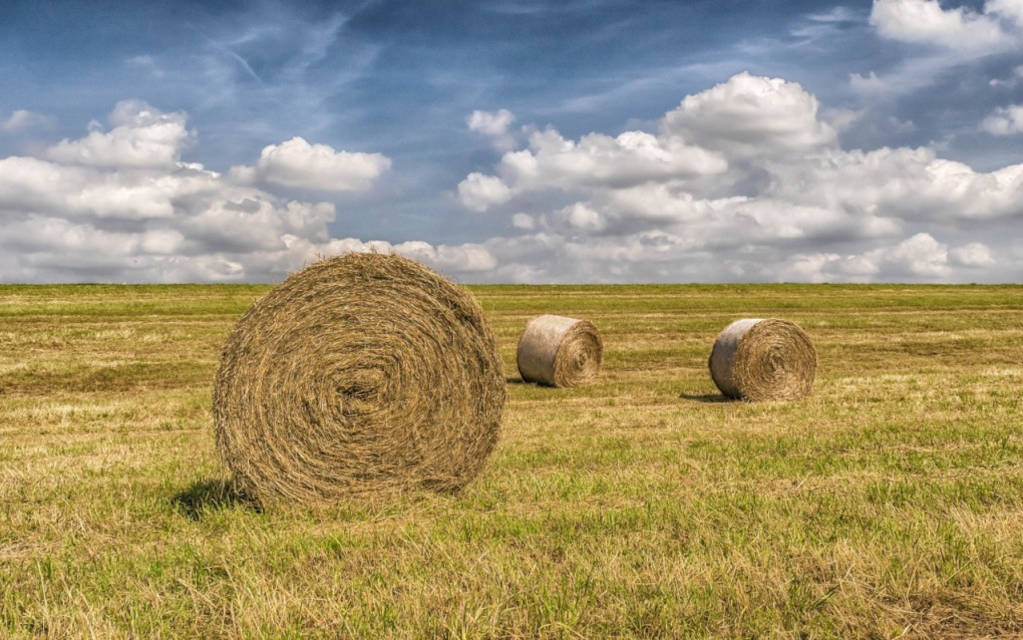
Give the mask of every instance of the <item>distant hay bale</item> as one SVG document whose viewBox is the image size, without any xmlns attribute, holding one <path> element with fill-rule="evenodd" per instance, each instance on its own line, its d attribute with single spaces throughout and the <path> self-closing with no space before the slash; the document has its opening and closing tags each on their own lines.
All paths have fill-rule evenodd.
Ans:
<svg viewBox="0 0 1023 640">
<path fill-rule="evenodd" d="M 730 324 L 716 338 L 709 361 L 711 375 L 719 390 L 728 397 L 753 401 L 766 400 L 793 400 L 807 396 L 811 390 L 817 366 L 816 352 L 807 334 L 794 323 L 778 319 L 739 319 Z"/>
<path fill-rule="evenodd" d="M 572 387 L 591 381 L 598 373 L 601 365 L 603 345 L 597 328 L 591 322 L 557 315 L 540 315 L 529 322 L 519 340 L 517 352 L 517 365 L 523 380 L 559 387 Z"/>
<path fill-rule="evenodd" d="M 318 262 L 295 274 L 258 301 L 240 319 L 224 345 L 213 402 L 217 447 L 241 489 L 260 500 L 283 499 L 307 504 L 329 502 L 346 496 L 421 487 L 443 490 L 457 490 L 478 474 L 497 440 L 505 394 L 505 381 L 500 357 L 488 322 L 471 294 L 422 265 L 396 255 L 350 254 Z"/>
</svg>

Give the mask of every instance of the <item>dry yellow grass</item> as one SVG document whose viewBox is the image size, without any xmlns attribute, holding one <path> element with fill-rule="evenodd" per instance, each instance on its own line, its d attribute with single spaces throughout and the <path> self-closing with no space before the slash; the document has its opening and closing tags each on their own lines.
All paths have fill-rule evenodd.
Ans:
<svg viewBox="0 0 1023 640">
<path fill-rule="evenodd" d="M 592 386 L 556 390 L 509 381 L 502 439 L 480 477 L 457 496 L 417 492 L 386 501 L 350 501 L 334 508 L 256 510 L 232 493 L 214 448 L 209 402 L 220 346 L 239 315 L 266 287 L 0 287 L 0 637 L 636 637 L 914 638 L 1020 636 L 1023 631 L 1023 452 L 1019 390 L 1023 385 L 1023 287 L 854 287 L 823 286 L 474 287 L 495 326 L 506 372 L 514 372 L 516 340 L 527 319 L 553 308 L 599 325 L 605 346 L 602 374 Z M 705 371 L 710 342 L 728 321 L 743 316 L 791 318 L 812 336 L 820 364 L 812 396 L 800 402 L 756 404 L 724 402 Z"/>
</svg>

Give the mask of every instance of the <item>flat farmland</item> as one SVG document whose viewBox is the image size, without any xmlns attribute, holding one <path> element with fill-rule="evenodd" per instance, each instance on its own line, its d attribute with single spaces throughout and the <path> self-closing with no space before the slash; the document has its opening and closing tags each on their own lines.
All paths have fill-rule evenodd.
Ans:
<svg viewBox="0 0 1023 640">
<path fill-rule="evenodd" d="M 457 495 L 419 492 L 316 509 L 281 506 L 261 510 L 234 493 L 214 447 L 210 398 L 222 343 L 236 320 L 269 287 L 240 285 L 120 286 L 96 285 L 0 286 L 0 637 L 487 638 L 899 638 L 1023 636 L 1023 286 L 782 285 L 471 286 L 495 328 L 509 383 L 501 439 L 480 477 Z M 794 403 L 725 402 L 709 378 L 706 363 L 716 332 L 738 317 L 782 317 L 802 325 L 818 348 L 819 370 L 812 397 Z M 523 385 L 515 368 L 515 342 L 528 319 L 543 312 L 590 319 L 605 340 L 604 369 L 596 384 L 572 390 Z"/>
</svg>

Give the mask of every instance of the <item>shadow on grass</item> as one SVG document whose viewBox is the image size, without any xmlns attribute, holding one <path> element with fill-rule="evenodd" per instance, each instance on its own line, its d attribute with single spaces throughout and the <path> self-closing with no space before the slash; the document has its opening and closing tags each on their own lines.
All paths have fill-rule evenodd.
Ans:
<svg viewBox="0 0 1023 640">
<path fill-rule="evenodd" d="M 180 512 L 193 520 L 201 520 L 206 512 L 242 505 L 258 512 L 262 511 L 261 505 L 253 498 L 239 491 L 231 481 L 220 479 L 197 481 L 184 490 L 178 493 L 172 498 L 172 502 Z"/>
<path fill-rule="evenodd" d="M 515 376 L 517 377 L 506 377 L 506 384 L 521 385 L 532 384 L 525 381 L 520 377 Z"/>
<path fill-rule="evenodd" d="M 736 401 L 721 394 L 701 394 L 683 393 L 679 396 L 684 399 L 707 403 L 731 403 Z"/>
</svg>

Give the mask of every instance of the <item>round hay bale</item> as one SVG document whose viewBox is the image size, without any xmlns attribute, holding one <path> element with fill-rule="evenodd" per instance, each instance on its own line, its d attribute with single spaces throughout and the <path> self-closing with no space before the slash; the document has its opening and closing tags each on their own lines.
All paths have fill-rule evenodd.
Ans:
<svg viewBox="0 0 1023 640">
<path fill-rule="evenodd" d="M 523 380 L 558 387 L 572 387 L 591 381 L 598 373 L 601 365 L 603 345 L 598 331 L 594 325 L 588 321 L 554 315 L 540 315 L 528 323 L 519 340 L 517 351 L 517 365 Z"/>
<path fill-rule="evenodd" d="M 719 389 L 725 396 L 753 401 L 768 400 L 793 400 L 807 396 L 811 390 L 817 366 L 816 352 L 807 334 L 793 322 L 777 319 L 739 319 L 730 324 L 716 338 L 709 360 L 711 376 Z"/>
<path fill-rule="evenodd" d="M 260 500 L 281 499 L 309 504 L 333 501 L 346 496 L 423 487 L 441 490 L 457 490 L 478 474 L 497 440 L 505 394 L 503 366 L 489 325 L 473 296 L 423 265 L 396 255 L 350 254 L 314 263 L 270 291 L 243 315 L 226 341 L 215 385 L 213 408 L 217 447 L 242 490 Z"/>
</svg>

